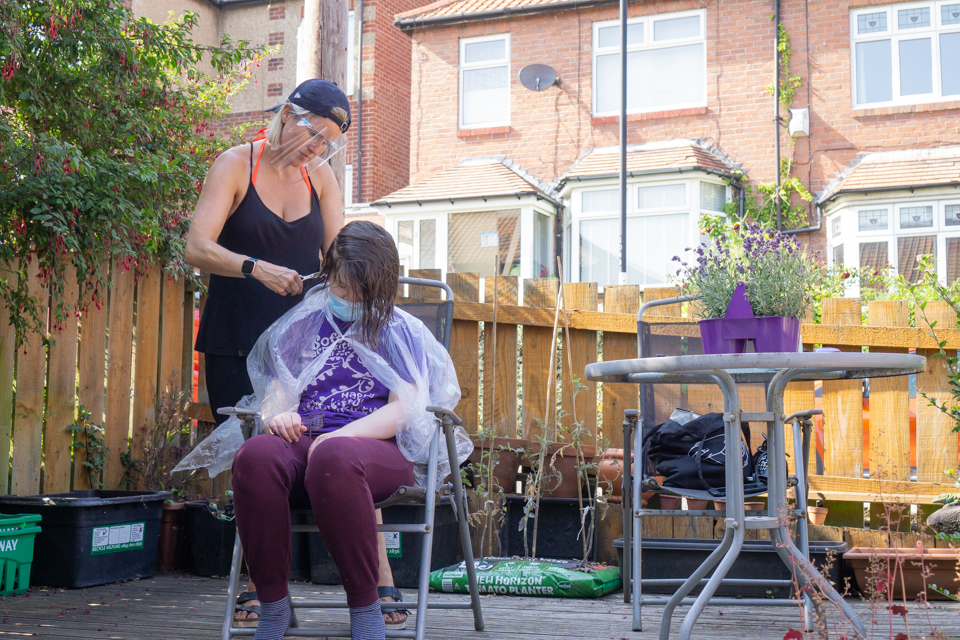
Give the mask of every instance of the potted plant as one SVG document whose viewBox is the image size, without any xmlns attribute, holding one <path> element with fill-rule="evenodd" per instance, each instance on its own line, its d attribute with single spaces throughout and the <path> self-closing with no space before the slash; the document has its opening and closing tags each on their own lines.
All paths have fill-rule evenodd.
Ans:
<svg viewBox="0 0 960 640">
<path fill-rule="evenodd" d="M 828 508 L 824 506 L 825 502 L 825 498 L 822 493 L 818 493 L 818 499 L 815 506 L 807 508 L 809 522 L 814 525 L 823 525 L 828 514 Z"/>
<path fill-rule="evenodd" d="M 172 470 L 189 450 L 185 443 L 189 442 L 192 420 L 188 411 L 191 400 L 189 391 L 181 391 L 175 377 L 163 393 L 155 398 L 153 422 L 140 425 L 130 453 L 121 453 L 121 459 L 126 467 L 122 483 L 135 490 L 159 490 L 172 492 L 173 498 L 165 501 L 160 521 L 157 561 L 157 572 L 164 573 L 185 568 L 188 545 L 186 544 L 187 516 L 184 506 L 186 500 L 199 497 L 198 479 L 194 473 L 171 474 Z"/>
<path fill-rule="evenodd" d="M 725 227 L 711 227 L 711 242 L 694 248 L 695 259 L 692 265 L 676 257 L 672 258 L 682 263 L 676 275 L 684 280 L 684 289 L 699 295 L 696 307 L 699 317 L 704 353 L 744 353 L 748 339 L 752 340 L 756 352 L 796 352 L 800 350 L 800 321 L 812 299 L 811 289 L 820 271 L 796 237 L 754 223 Z"/>
</svg>

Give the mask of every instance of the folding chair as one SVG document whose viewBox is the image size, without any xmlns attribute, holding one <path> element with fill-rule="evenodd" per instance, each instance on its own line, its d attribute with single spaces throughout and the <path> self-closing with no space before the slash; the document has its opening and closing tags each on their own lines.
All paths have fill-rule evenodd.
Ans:
<svg viewBox="0 0 960 640">
<path fill-rule="evenodd" d="M 633 604 L 634 630 L 640 630 L 640 603 L 661 604 L 667 598 L 641 596 L 643 586 L 681 585 L 684 580 L 643 580 L 642 565 L 634 560 L 634 543 L 640 549 L 642 539 L 641 526 L 645 511 L 638 496 L 634 497 L 633 456 L 636 450 L 637 473 L 641 473 L 641 491 L 704 500 L 723 498 L 702 490 L 662 487 L 655 479 L 646 476 L 646 460 L 641 447 L 643 437 L 648 430 L 666 421 L 675 409 L 685 409 L 701 414 L 723 410 L 721 393 L 715 386 L 700 384 L 639 384 L 639 410 L 626 410 L 623 425 L 623 503 L 630 512 L 623 517 L 623 564 L 624 602 Z M 644 314 L 654 307 L 681 303 L 697 299 L 696 295 L 651 301 L 642 305 L 637 316 L 638 358 L 703 354 L 698 325 L 694 322 L 666 322 L 644 321 Z M 804 514 L 807 497 L 807 474 L 813 415 L 823 413 L 817 409 L 792 414 L 785 422 L 793 424 L 794 460 L 803 460 L 801 472 L 788 480 L 804 503 L 797 508 Z M 765 384 L 739 385 L 744 410 L 765 411 Z M 798 547 L 809 557 L 806 517 L 797 519 Z M 659 511 L 657 515 L 723 515 L 717 510 L 688 511 L 679 512 Z M 725 579 L 724 584 L 743 586 L 762 581 Z M 766 488 L 750 490 L 745 488 L 745 497 L 766 494 Z M 714 598 L 711 602 L 722 602 L 722 598 Z M 637 586 L 632 582 L 639 577 Z"/>
<path fill-rule="evenodd" d="M 475 629 L 481 632 L 484 628 L 468 523 L 468 508 L 456 462 L 457 456 L 454 438 L 454 426 L 462 423 L 453 412 L 435 407 L 427 407 L 437 416 L 439 423 L 433 437 L 428 466 L 427 484 L 425 488 L 402 486 L 392 496 L 374 506 L 377 510 L 396 505 L 424 506 L 425 522 L 416 524 L 383 524 L 376 526 L 379 532 L 399 532 L 423 535 L 418 594 L 416 602 L 380 603 L 385 611 L 403 608 L 416 608 L 415 630 L 386 630 L 386 638 L 424 638 L 426 609 L 472 609 Z M 435 511 L 439 497 L 447 497 L 452 489 L 452 499 L 444 500 L 454 510 L 458 523 L 470 593 L 470 602 L 428 602 Z M 445 299 L 403 302 L 397 306 L 423 321 L 448 351 L 454 303 L 451 287 L 442 282 L 416 278 L 400 277 L 400 284 L 439 288 L 445 292 Z M 234 547 L 221 640 L 254 635 L 255 628 L 240 628 L 232 626 L 242 558 L 239 535 Z M 291 626 L 285 637 L 350 637 L 350 628 L 330 629 L 302 629 L 297 619 L 296 610 L 302 608 L 347 608 L 346 601 L 293 600 L 288 597 L 292 609 Z M 438 486 L 437 470 L 441 431 L 452 467 L 451 482 Z M 222 407 L 218 413 L 238 415 L 245 422 L 245 439 L 253 429 L 254 415 L 253 411 Z M 292 524 L 292 532 L 320 533 L 315 524 Z M 291 515 L 311 512 L 296 510 Z"/>
</svg>

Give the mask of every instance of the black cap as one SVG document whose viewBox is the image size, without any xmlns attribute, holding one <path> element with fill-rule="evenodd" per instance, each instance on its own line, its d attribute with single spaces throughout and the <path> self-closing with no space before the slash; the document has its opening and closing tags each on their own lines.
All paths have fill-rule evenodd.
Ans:
<svg viewBox="0 0 960 640">
<path fill-rule="evenodd" d="M 343 91 L 333 82 L 323 79 L 310 79 L 300 84 L 285 101 L 308 110 L 317 115 L 333 120 L 340 128 L 342 133 L 349 129 L 351 122 L 351 114 L 349 102 Z M 281 103 L 264 111 L 278 112 L 285 103 Z"/>
</svg>

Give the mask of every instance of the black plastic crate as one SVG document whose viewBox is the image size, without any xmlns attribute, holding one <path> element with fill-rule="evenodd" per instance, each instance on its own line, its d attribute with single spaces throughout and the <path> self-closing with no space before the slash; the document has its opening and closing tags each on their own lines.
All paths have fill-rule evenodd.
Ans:
<svg viewBox="0 0 960 640">
<path fill-rule="evenodd" d="M 435 513 L 431 566 L 433 570 L 453 565 L 462 561 L 463 557 L 459 541 L 459 530 L 457 520 L 448 502 L 449 498 L 438 501 Z M 402 588 L 418 588 L 424 535 L 416 533 L 392 533 L 399 538 L 399 557 L 392 555 L 389 559 L 395 585 Z M 319 533 L 309 533 L 309 548 L 311 571 L 311 581 L 315 584 L 342 584 L 339 573 Z M 397 505 L 382 510 L 383 522 L 391 524 L 419 524 L 425 521 L 425 507 L 413 505 Z M 312 513 L 302 511 L 310 524 L 314 523 Z M 396 546 L 388 540 L 388 552 Z"/>
<path fill-rule="evenodd" d="M 0 496 L 0 510 L 7 514 L 40 513 L 42 532 L 36 536 L 31 584 L 57 587 L 78 588 L 137 578 L 153 576 L 155 572 L 162 504 L 173 495 L 168 492 L 84 490 L 67 493 L 32 496 Z"/>
<path fill-rule="evenodd" d="M 582 559 L 584 553 L 581 529 L 588 532 L 594 519 L 595 510 L 591 510 L 588 514 L 585 528 L 581 522 L 580 503 L 577 498 L 555 498 L 545 497 L 540 500 L 539 508 L 540 512 L 537 522 L 537 557 L 555 559 Z M 501 551 L 500 555 L 506 557 L 525 555 L 524 536 L 521 526 L 524 515 L 525 496 L 514 496 L 506 495 L 507 508 L 505 521 L 500 529 L 499 536 Z M 531 517 L 527 525 L 527 536 L 526 554 L 532 554 L 534 521 Z M 590 548 L 590 559 L 596 560 L 597 527 L 593 527 L 593 542 Z"/>
<path fill-rule="evenodd" d="M 708 539 L 676 539 L 642 538 L 642 580 L 655 579 L 687 579 L 717 547 L 721 541 Z M 740 553 L 727 575 L 730 579 L 792 580 L 791 571 L 778 556 L 771 540 L 746 540 Z M 842 554 L 850 549 L 846 542 L 809 541 L 811 560 L 818 570 L 843 591 Z M 793 589 L 789 587 L 743 586 L 722 586 L 717 591 L 716 596 L 755 598 L 791 598 Z M 646 593 L 673 594 L 680 585 L 649 586 L 645 584 L 642 589 Z M 620 567 L 623 563 L 623 538 L 618 538 L 611 544 L 618 552 Z M 700 592 L 701 586 L 693 590 L 694 596 Z M 828 554 L 832 555 L 832 564 L 828 560 Z"/>
</svg>

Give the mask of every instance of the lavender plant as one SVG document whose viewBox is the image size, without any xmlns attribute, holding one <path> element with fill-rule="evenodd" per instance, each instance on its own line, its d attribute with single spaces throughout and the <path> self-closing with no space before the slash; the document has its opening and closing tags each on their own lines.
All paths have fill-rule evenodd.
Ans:
<svg viewBox="0 0 960 640">
<path fill-rule="evenodd" d="M 787 316 L 802 317 L 812 300 L 813 285 L 818 280 L 820 272 L 818 264 L 806 251 L 796 237 L 755 223 L 743 224 L 736 223 L 725 227 L 714 224 L 708 228 L 709 238 L 697 247 L 686 249 L 695 255 L 692 263 L 685 262 L 677 255 L 672 260 L 682 263 L 676 274 L 690 292 L 699 294 L 698 311 L 701 319 L 722 318 L 740 281 L 745 284 L 748 298 L 755 316 Z"/>
</svg>

